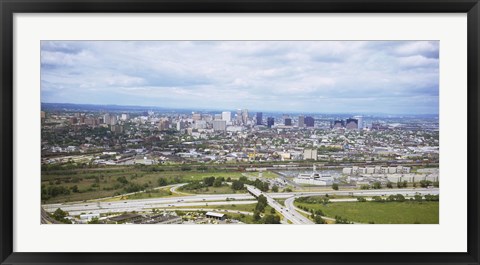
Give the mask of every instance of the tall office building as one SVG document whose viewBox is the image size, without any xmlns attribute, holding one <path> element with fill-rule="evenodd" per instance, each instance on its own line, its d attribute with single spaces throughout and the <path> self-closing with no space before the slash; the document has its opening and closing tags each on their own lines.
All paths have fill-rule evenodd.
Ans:
<svg viewBox="0 0 480 265">
<path fill-rule="evenodd" d="M 178 121 L 176 125 L 176 129 L 179 131 L 180 131 L 186 128 L 185 123 L 184 121 Z"/>
<path fill-rule="evenodd" d="M 298 119 L 298 127 L 302 128 L 303 127 L 305 126 L 305 116 L 301 115 L 300 115 Z"/>
<path fill-rule="evenodd" d="M 267 124 L 268 128 L 271 128 L 274 124 L 274 118 L 272 117 L 268 117 L 267 120 Z"/>
<path fill-rule="evenodd" d="M 242 112 L 242 122 L 245 126 L 248 122 L 248 109 L 243 109 Z"/>
<path fill-rule="evenodd" d="M 164 131 L 169 129 L 169 126 L 170 124 L 168 119 L 161 119 L 159 122 L 158 127 L 160 131 Z"/>
<path fill-rule="evenodd" d="M 336 129 L 337 128 L 342 128 L 346 125 L 345 124 L 343 120 L 335 120 L 332 125 L 332 128 Z"/>
<path fill-rule="evenodd" d="M 240 109 L 239 108 L 236 112 L 236 123 L 237 125 L 241 125 L 242 123 L 242 110 Z"/>
<path fill-rule="evenodd" d="M 213 123 L 213 127 L 214 131 L 226 131 L 226 121 L 222 120 L 214 120 Z"/>
<path fill-rule="evenodd" d="M 292 124 L 292 119 L 290 118 L 285 118 L 284 123 L 285 126 L 291 126 Z"/>
<path fill-rule="evenodd" d="M 206 121 L 202 120 L 198 120 L 196 121 L 195 121 L 194 125 L 194 129 L 205 129 L 207 128 L 207 124 Z"/>
<path fill-rule="evenodd" d="M 108 114 L 104 114 L 103 119 L 104 124 L 110 124 L 111 120 L 111 118 L 110 114 L 106 113 Z"/>
<path fill-rule="evenodd" d="M 110 125 L 116 125 L 117 123 L 117 116 L 116 115 L 112 115 L 110 118 Z"/>
<path fill-rule="evenodd" d="M 364 128 L 363 120 L 363 116 L 354 116 L 353 118 L 358 120 L 358 129 L 361 130 Z"/>
<path fill-rule="evenodd" d="M 202 119 L 202 115 L 199 113 L 193 113 L 192 116 L 193 120 L 197 121 Z"/>
<path fill-rule="evenodd" d="M 215 114 L 214 116 L 214 120 L 222 120 L 222 114 Z"/>
<path fill-rule="evenodd" d="M 305 123 L 306 127 L 314 127 L 314 118 L 310 116 L 306 116 L 308 117 L 305 117 Z"/>
<path fill-rule="evenodd" d="M 256 125 L 262 125 L 263 123 L 263 113 L 261 112 L 257 112 L 256 115 Z"/>
<path fill-rule="evenodd" d="M 352 130 L 354 129 L 358 129 L 358 120 L 356 119 L 350 118 L 346 120 L 346 126 L 345 124 L 346 129 Z"/>
<path fill-rule="evenodd" d="M 225 111 L 223 112 L 222 113 L 222 120 L 224 120 L 228 123 L 231 122 L 231 112 Z"/>
</svg>

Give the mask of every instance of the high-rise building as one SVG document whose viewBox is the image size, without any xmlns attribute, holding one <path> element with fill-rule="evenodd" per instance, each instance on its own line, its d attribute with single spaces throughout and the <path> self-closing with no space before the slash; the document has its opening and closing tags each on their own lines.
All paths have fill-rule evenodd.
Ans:
<svg viewBox="0 0 480 265">
<path fill-rule="evenodd" d="M 213 123 L 213 127 L 214 131 L 225 131 L 226 129 L 226 121 L 222 120 L 214 120 Z"/>
<path fill-rule="evenodd" d="M 335 120 L 332 125 L 332 128 L 336 129 L 341 128 L 342 128 L 346 125 L 345 124 L 343 120 Z"/>
<path fill-rule="evenodd" d="M 124 127 L 121 125 L 112 125 L 110 129 L 111 131 L 112 132 L 116 134 L 118 133 L 122 133 L 124 131 Z"/>
<path fill-rule="evenodd" d="M 272 117 L 268 117 L 267 120 L 267 124 L 268 128 L 271 128 L 274 124 L 274 118 Z"/>
<path fill-rule="evenodd" d="M 202 119 L 202 115 L 199 113 L 193 113 L 192 116 L 193 120 L 197 120 L 195 121 L 200 120 Z"/>
<path fill-rule="evenodd" d="M 197 120 L 196 122 L 195 120 L 194 127 L 196 129 L 205 129 L 207 128 L 207 124 L 206 121 L 202 120 Z"/>
<path fill-rule="evenodd" d="M 292 119 L 290 118 L 285 118 L 284 123 L 285 126 L 291 126 L 292 124 Z"/>
<path fill-rule="evenodd" d="M 346 120 L 346 126 L 345 124 L 346 129 L 352 130 L 354 129 L 358 129 L 358 120 L 356 119 L 350 118 Z"/>
<path fill-rule="evenodd" d="M 261 112 L 257 112 L 256 115 L 256 125 L 262 125 L 263 123 L 263 113 Z"/>
<path fill-rule="evenodd" d="M 231 112 L 225 111 L 223 112 L 222 113 L 222 120 L 224 120 L 228 123 L 231 122 Z"/>
<path fill-rule="evenodd" d="M 121 120 L 125 121 L 129 119 L 130 115 L 127 113 L 123 113 L 121 116 Z"/>
<path fill-rule="evenodd" d="M 237 125 L 241 125 L 242 123 L 242 110 L 240 109 L 239 108 L 236 112 L 236 123 Z"/>
<path fill-rule="evenodd" d="M 104 124 L 110 124 L 111 120 L 109 119 L 111 119 L 110 114 L 106 113 L 108 114 L 104 114 L 103 116 L 103 120 Z"/>
<path fill-rule="evenodd" d="M 222 114 L 215 114 L 214 116 L 214 120 L 222 120 Z"/>
<path fill-rule="evenodd" d="M 301 115 L 298 117 L 298 127 L 302 128 L 303 127 L 305 126 L 305 116 Z"/>
<path fill-rule="evenodd" d="M 178 121 L 176 125 L 176 127 L 177 131 L 181 131 L 181 130 L 185 129 L 185 122 L 183 121 Z"/>
<path fill-rule="evenodd" d="M 169 129 L 169 126 L 170 124 L 168 119 L 162 119 L 159 121 L 158 128 L 160 131 L 164 131 Z"/>
<path fill-rule="evenodd" d="M 117 116 L 116 115 L 112 115 L 110 118 L 110 125 L 116 125 L 117 123 Z"/>
<path fill-rule="evenodd" d="M 308 117 L 305 117 L 305 123 L 306 127 L 314 127 L 314 118 L 310 116 L 306 116 Z"/>
<path fill-rule="evenodd" d="M 247 125 L 249 116 L 248 111 L 248 109 L 243 109 L 242 112 L 242 121 L 243 125 Z"/>
<path fill-rule="evenodd" d="M 70 117 L 69 120 L 70 124 L 77 124 L 77 117 Z"/>
<path fill-rule="evenodd" d="M 305 149 L 303 155 L 304 160 L 317 160 L 317 149 Z"/>
<path fill-rule="evenodd" d="M 358 129 L 361 130 L 364 128 L 363 120 L 363 116 L 354 116 L 353 118 L 358 120 Z"/>
</svg>

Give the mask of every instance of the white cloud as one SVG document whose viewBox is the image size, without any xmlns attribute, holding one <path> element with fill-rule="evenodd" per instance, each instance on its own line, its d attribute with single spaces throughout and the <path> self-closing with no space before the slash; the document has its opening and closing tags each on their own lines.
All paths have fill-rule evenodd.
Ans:
<svg viewBox="0 0 480 265">
<path fill-rule="evenodd" d="M 42 100 L 48 102 L 60 102 L 87 103 L 78 101 L 90 98 L 101 98 L 104 104 L 114 104 L 145 105 L 159 102 L 170 107 L 206 107 L 215 108 L 260 107 L 266 110 L 281 110 L 292 105 L 298 110 L 340 112 L 346 112 L 356 109 L 368 109 L 372 112 L 389 108 L 393 111 L 413 112 L 417 111 L 438 112 L 438 42 L 352 41 L 148 41 L 63 41 L 57 42 L 43 41 L 42 46 Z M 433 97 L 420 107 L 415 97 Z M 103 93 L 108 93 L 109 97 L 97 97 Z M 400 100 L 398 98 L 409 98 L 412 102 Z M 382 100 L 366 100 L 370 98 L 382 98 Z M 403 104 L 396 106 L 399 101 Z"/>
</svg>

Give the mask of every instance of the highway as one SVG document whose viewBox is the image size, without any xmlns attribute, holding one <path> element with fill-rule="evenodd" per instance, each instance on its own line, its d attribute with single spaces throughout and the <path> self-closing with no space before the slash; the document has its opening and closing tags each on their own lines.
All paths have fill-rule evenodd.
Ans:
<svg viewBox="0 0 480 265">
<path fill-rule="evenodd" d="M 82 213 L 97 213 L 120 212 L 143 211 L 149 209 L 155 208 L 205 206 L 239 204 L 251 204 L 256 203 L 256 198 L 249 193 L 237 194 L 209 194 L 189 195 L 174 197 L 169 197 L 133 200 L 103 201 L 97 200 L 90 202 L 82 202 L 47 204 L 41 206 L 48 212 L 54 212 L 58 207 L 72 215 L 78 215 Z M 308 224 L 312 222 L 296 211 L 295 208 L 285 202 L 287 208 L 281 205 L 274 199 L 289 199 L 293 203 L 294 198 L 308 196 L 336 195 L 343 196 L 385 196 L 399 194 L 406 196 L 413 196 L 418 193 L 422 195 L 429 194 L 435 195 L 439 194 L 439 189 L 426 189 L 422 188 L 410 189 L 394 189 L 372 190 L 331 191 L 313 192 L 266 193 L 259 190 L 251 186 L 247 186 L 248 191 L 256 196 L 263 194 L 267 199 L 268 204 L 282 214 L 288 220 L 295 224 Z"/>
<path fill-rule="evenodd" d="M 265 193 L 254 187 L 249 185 L 246 185 L 248 191 L 257 197 L 261 195 L 265 196 L 267 200 L 267 203 L 278 212 L 282 214 L 285 218 L 293 224 L 314 224 L 310 220 L 299 213 L 294 209 L 292 210 L 284 207 L 276 201 L 274 200 L 270 194 L 266 193 Z"/>
</svg>

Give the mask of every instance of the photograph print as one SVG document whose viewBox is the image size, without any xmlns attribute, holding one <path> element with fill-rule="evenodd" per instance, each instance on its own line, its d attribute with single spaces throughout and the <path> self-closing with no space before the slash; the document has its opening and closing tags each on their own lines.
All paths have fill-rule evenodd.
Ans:
<svg viewBox="0 0 480 265">
<path fill-rule="evenodd" d="M 41 41 L 41 224 L 279 224 L 283 225 L 348 224 L 439 224 L 439 41 L 105 41 Z"/>
</svg>

